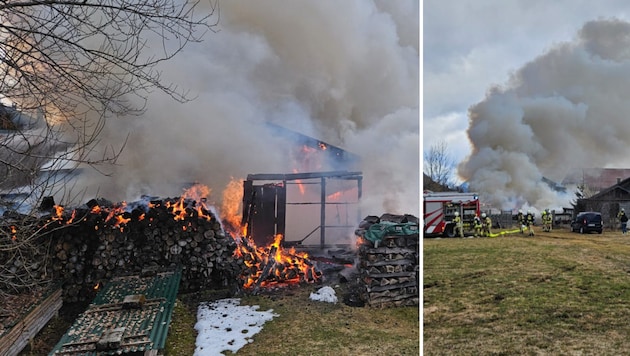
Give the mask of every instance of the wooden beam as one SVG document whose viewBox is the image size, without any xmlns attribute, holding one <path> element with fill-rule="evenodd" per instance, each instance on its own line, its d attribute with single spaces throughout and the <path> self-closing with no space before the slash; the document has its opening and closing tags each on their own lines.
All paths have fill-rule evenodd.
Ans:
<svg viewBox="0 0 630 356">
<path fill-rule="evenodd" d="M 281 181 L 288 181 L 304 179 L 334 178 L 355 179 L 360 179 L 362 175 L 362 172 L 334 171 L 328 172 L 312 172 L 302 173 L 280 174 L 250 174 L 247 176 L 247 180 L 258 180 Z"/>
</svg>

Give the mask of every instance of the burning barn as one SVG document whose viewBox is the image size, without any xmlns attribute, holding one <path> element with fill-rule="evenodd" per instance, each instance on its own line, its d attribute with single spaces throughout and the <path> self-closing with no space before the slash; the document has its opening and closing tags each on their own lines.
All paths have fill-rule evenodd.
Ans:
<svg viewBox="0 0 630 356">
<path fill-rule="evenodd" d="M 37 236 L 37 242 L 24 261 L 15 261 L 15 265 L 24 268 L 24 273 L 39 281 L 49 279 L 63 282 L 63 302 L 99 300 L 102 290 L 122 281 L 146 275 L 147 270 L 177 270 L 177 283 L 169 289 L 184 292 L 192 292 L 204 289 L 228 289 L 236 293 L 241 291 L 258 293 L 261 289 L 308 283 L 321 283 L 325 276 L 319 264 L 322 259 L 309 255 L 314 249 L 324 254 L 326 249 L 343 246 L 356 255 L 355 230 L 361 220 L 360 202 L 363 192 L 362 172 L 343 170 L 355 166 L 359 158 L 339 148 L 294 132 L 274 127 L 297 144 L 293 153 L 309 163 L 303 167 L 337 167 L 341 170 L 326 171 L 318 170 L 305 172 L 250 174 L 245 180 L 233 179 L 224 192 L 224 198 L 219 211 L 207 200 L 211 189 L 201 184 L 192 184 L 180 197 L 164 198 L 144 196 L 139 201 L 114 203 L 101 198 L 93 199 L 74 209 L 55 204 L 51 199 L 39 208 L 50 212 L 39 217 L 25 216 L 15 212 L 5 211 L 3 223 L 12 241 L 19 243 L 23 236 Z M 367 290 L 378 294 L 362 294 L 373 306 L 386 304 L 403 305 L 417 301 L 416 277 L 418 234 L 392 239 L 394 231 L 385 236 L 387 250 L 381 251 L 378 246 L 363 249 L 371 267 L 360 283 L 368 283 Z M 61 348 L 80 346 L 116 350 L 128 341 L 137 346 L 139 341 L 125 339 L 128 326 L 106 330 L 83 332 L 78 324 L 72 334 L 93 334 L 89 341 L 66 338 Z M 154 333 L 146 330 L 135 336 L 143 338 L 142 350 L 152 350 L 160 341 L 146 339 L 147 333 Z M 96 305 L 80 324 L 91 324 L 104 307 Z M 345 269 L 356 260 L 352 258 L 339 262 Z M 110 309 L 125 301 L 102 302 Z M 401 253 L 392 253 L 390 243 L 398 244 Z M 0 251 L 0 257 L 8 262 L 14 257 Z M 127 292 L 149 299 L 148 292 Z M 388 261 L 373 265 L 373 259 Z M 382 283 L 395 287 L 393 291 Z"/>
<path fill-rule="evenodd" d="M 362 172 L 339 172 L 321 172 L 286 174 L 250 174 L 244 184 L 242 225 L 246 227 L 246 236 L 252 236 L 257 244 L 262 245 L 270 243 L 276 235 L 287 236 L 287 215 L 295 212 L 288 210 L 289 206 L 295 210 L 302 209 L 302 218 L 296 220 L 301 223 L 296 228 L 304 227 L 308 230 L 293 230 L 293 240 L 284 240 L 285 244 L 302 245 L 313 233 L 319 232 L 318 246 L 323 249 L 338 237 L 342 236 L 350 229 L 354 229 L 361 216 L 359 204 L 362 193 Z M 327 233 L 332 235 L 327 242 Z"/>
</svg>

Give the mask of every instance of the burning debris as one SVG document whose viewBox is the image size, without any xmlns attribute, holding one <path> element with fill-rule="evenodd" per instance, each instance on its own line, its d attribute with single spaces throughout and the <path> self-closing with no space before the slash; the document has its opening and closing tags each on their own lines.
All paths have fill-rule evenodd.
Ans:
<svg viewBox="0 0 630 356">
<path fill-rule="evenodd" d="M 254 241 L 242 240 L 245 242 L 240 243 L 235 253 L 243 259 L 247 267 L 243 274 L 247 279 L 243 288 L 256 290 L 262 287 L 301 283 L 305 282 L 310 283 L 321 281 L 322 274 L 316 268 L 314 264 L 309 261 L 307 252 L 297 252 L 293 247 L 288 250 L 282 248 L 281 244 L 283 235 L 276 235 L 274 241 L 270 246 L 264 247 L 258 247 L 251 245 Z"/>
</svg>

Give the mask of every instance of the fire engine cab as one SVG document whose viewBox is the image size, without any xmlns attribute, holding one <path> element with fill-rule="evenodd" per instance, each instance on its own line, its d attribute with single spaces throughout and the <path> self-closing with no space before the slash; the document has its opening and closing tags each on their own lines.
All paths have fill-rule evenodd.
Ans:
<svg viewBox="0 0 630 356">
<path fill-rule="evenodd" d="M 424 237 L 434 237 L 438 236 L 451 237 L 455 237 L 455 224 L 453 220 L 455 216 L 455 212 L 459 212 L 460 217 L 462 218 L 464 233 L 473 231 L 473 220 L 476 215 L 480 215 L 480 203 L 477 193 L 439 192 L 424 191 L 423 196 L 423 207 Z"/>
</svg>

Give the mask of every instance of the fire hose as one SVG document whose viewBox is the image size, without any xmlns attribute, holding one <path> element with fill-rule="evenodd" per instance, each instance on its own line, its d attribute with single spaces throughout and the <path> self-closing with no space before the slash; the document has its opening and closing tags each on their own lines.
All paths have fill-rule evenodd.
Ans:
<svg viewBox="0 0 630 356">
<path fill-rule="evenodd" d="M 489 237 L 496 237 L 501 236 L 507 234 L 516 233 L 521 231 L 520 229 L 516 229 L 514 230 L 509 230 L 501 231 L 497 233 L 493 233 L 489 234 Z"/>
</svg>

